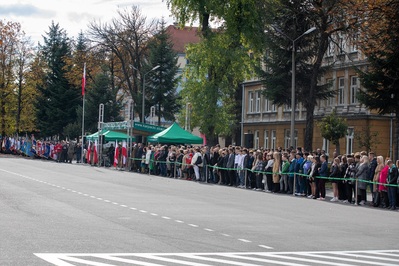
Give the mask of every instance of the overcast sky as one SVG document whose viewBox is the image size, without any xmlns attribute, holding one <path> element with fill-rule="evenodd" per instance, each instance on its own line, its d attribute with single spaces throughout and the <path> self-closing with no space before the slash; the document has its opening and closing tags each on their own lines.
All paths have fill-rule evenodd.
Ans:
<svg viewBox="0 0 399 266">
<path fill-rule="evenodd" d="M 66 30 L 69 37 L 76 37 L 80 31 L 85 31 L 89 22 L 94 21 L 108 22 L 113 18 L 117 18 L 117 10 L 125 9 L 133 5 L 139 6 L 143 14 L 149 19 L 155 18 L 160 19 L 163 15 L 169 26 L 173 21 L 165 2 L 161 0 L 61 0 L 0 0 L 0 19 L 4 21 L 11 21 L 20 23 L 27 36 L 31 37 L 35 44 L 39 41 L 43 44 L 43 38 L 52 22 L 59 23 L 60 27 Z"/>
</svg>

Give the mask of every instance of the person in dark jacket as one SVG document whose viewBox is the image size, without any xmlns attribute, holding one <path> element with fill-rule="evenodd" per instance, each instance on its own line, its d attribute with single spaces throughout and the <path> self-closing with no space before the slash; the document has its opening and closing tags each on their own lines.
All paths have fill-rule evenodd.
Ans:
<svg viewBox="0 0 399 266">
<path fill-rule="evenodd" d="M 326 181 L 326 177 L 328 177 L 328 164 L 326 155 L 322 154 L 320 157 L 321 165 L 319 171 L 318 185 L 317 188 L 316 193 L 316 197 L 317 197 L 321 200 L 325 200 L 326 192 L 325 185 Z"/>
<path fill-rule="evenodd" d="M 387 180 L 388 186 L 389 184 L 388 189 L 389 205 L 388 209 L 395 210 L 396 210 L 397 193 L 398 177 L 398 169 L 391 159 L 388 161 L 389 171 Z"/>
</svg>

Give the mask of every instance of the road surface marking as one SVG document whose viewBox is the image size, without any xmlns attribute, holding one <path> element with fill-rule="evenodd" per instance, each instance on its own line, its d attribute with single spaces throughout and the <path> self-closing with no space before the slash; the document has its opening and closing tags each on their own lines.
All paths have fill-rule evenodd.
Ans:
<svg viewBox="0 0 399 266">
<path fill-rule="evenodd" d="M 267 249 L 274 249 L 272 247 L 264 245 L 259 245 L 259 247 Z"/>
<path fill-rule="evenodd" d="M 247 243 L 251 243 L 252 241 L 244 239 L 238 239 L 239 241 Z"/>
<path fill-rule="evenodd" d="M 16 173 L 0 169 L 2 171 L 12 174 L 41 183 L 46 184 L 50 186 L 60 188 L 67 191 L 88 197 L 94 198 L 98 200 L 101 200 L 107 203 L 111 203 L 114 205 L 119 205 L 119 206 L 127 208 L 128 207 L 127 205 L 119 204 L 119 203 L 104 199 L 99 197 L 91 196 L 88 194 L 71 189 L 59 186 L 40 180 L 34 179 L 30 177 L 26 176 Z M 201 226 L 194 224 L 193 224 L 187 224 L 193 228 L 197 228 Z M 239 241 L 244 242 L 250 243 L 252 241 L 244 239 L 238 239 Z M 167 216 L 160 216 L 164 219 L 166 220 L 170 220 L 173 219 Z M 184 222 L 180 220 L 174 220 L 175 222 L 183 224 Z M 210 229 L 206 228 L 208 229 L 203 229 L 209 232 L 214 232 L 214 230 Z M 142 213 L 148 213 L 148 211 L 144 210 L 138 210 Z M 230 235 L 226 234 L 220 234 L 227 237 L 230 237 Z M 152 213 L 150 214 L 153 216 L 158 216 L 158 214 Z M 137 210 L 137 208 L 132 207 L 129 209 L 133 210 Z"/>
</svg>

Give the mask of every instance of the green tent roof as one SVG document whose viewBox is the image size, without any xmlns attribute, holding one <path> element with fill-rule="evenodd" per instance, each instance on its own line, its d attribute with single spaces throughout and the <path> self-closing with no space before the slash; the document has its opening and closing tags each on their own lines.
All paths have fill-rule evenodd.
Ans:
<svg viewBox="0 0 399 266">
<path fill-rule="evenodd" d="M 130 138 L 127 134 L 115 131 L 107 130 L 102 130 L 100 133 L 100 134 L 105 136 L 105 141 L 118 141 L 127 140 Z M 98 139 L 99 132 L 96 132 L 96 133 L 87 136 L 85 137 L 89 140 L 94 140 Z M 135 141 L 135 139 L 133 136 L 133 141 Z"/>
<path fill-rule="evenodd" d="M 176 122 L 166 129 L 154 135 L 148 137 L 147 140 L 149 142 L 168 143 L 183 144 L 201 144 L 203 143 L 203 139 L 188 132 L 183 129 L 182 129 Z"/>
</svg>

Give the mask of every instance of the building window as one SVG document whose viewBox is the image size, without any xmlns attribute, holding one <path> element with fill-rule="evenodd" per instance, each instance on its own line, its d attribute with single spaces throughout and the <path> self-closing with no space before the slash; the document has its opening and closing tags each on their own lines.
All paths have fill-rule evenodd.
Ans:
<svg viewBox="0 0 399 266">
<path fill-rule="evenodd" d="M 343 105 L 344 103 L 345 97 L 344 99 L 345 91 L 345 80 L 342 76 L 340 79 L 339 77 L 338 84 L 338 104 Z"/>
<path fill-rule="evenodd" d="M 264 131 L 264 147 L 265 149 L 269 149 L 269 131 L 265 130 Z"/>
<path fill-rule="evenodd" d="M 339 54 L 344 54 L 346 50 L 346 47 L 347 43 L 345 34 L 339 34 L 338 38 Z"/>
<path fill-rule="evenodd" d="M 328 154 L 329 148 L 329 140 L 328 140 L 324 138 L 323 137 L 323 141 L 322 150 L 326 151 Z"/>
<path fill-rule="evenodd" d="M 354 53 L 352 52 L 357 52 L 358 50 L 357 42 L 359 38 L 359 34 L 357 33 L 355 33 L 355 35 L 354 33 L 350 42 L 349 48 L 349 52 Z"/>
<path fill-rule="evenodd" d="M 254 111 L 254 95 L 253 91 L 249 91 L 251 92 L 248 92 L 248 113 L 253 113 Z"/>
<path fill-rule="evenodd" d="M 255 94 L 256 98 L 255 99 L 255 112 L 258 113 L 260 112 L 260 103 L 261 95 L 261 91 L 256 91 Z"/>
<path fill-rule="evenodd" d="M 334 41 L 332 40 L 330 40 L 328 45 L 327 54 L 326 53 L 327 57 L 330 57 L 334 55 Z"/>
<path fill-rule="evenodd" d="M 271 149 L 275 150 L 276 148 L 276 130 L 272 130 L 271 135 Z"/>
<path fill-rule="evenodd" d="M 291 106 L 287 104 L 284 104 L 284 111 L 291 111 Z"/>
<path fill-rule="evenodd" d="M 287 149 L 291 146 L 290 130 L 289 129 L 285 129 L 284 140 L 284 148 Z"/>
<path fill-rule="evenodd" d="M 352 154 L 353 152 L 354 136 L 354 128 L 348 128 L 347 132 L 346 141 L 347 142 L 346 147 L 346 154 Z"/>
<path fill-rule="evenodd" d="M 257 148 L 255 149 L 259 148 L 259 130 L 256 130 L 254 133 L 254 148 Z"/>
<path fill-rule="evenodd" d="M 352 104 L 356 104 L 357 102 L 357 94 L 359 82 L 359 78 L 355 76 L 354 76 L 352 77 L 351 78 L 350 95 L 350 103 Z"/>
</svg>

